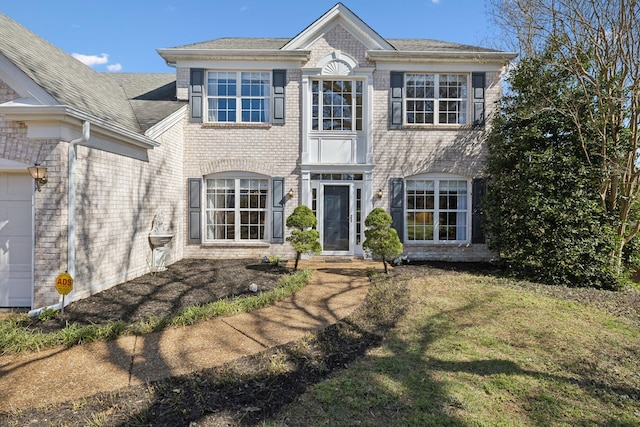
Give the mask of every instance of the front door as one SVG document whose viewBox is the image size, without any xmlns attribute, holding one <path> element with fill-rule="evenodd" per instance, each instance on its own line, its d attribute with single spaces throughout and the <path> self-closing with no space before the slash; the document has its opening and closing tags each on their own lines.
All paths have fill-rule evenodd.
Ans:
<svg viewBox="0 0 640 427">
<path fill-rule="evenodd" d="M 350 201 L 350 197 L 351 187 L 347 185 L 324 185 L 322 236 L 323 234 L 323 252 L 335 252 L 350 253 L 351 249 L 351 227 L 350 214 L 351 210 Z"/>
</svg>

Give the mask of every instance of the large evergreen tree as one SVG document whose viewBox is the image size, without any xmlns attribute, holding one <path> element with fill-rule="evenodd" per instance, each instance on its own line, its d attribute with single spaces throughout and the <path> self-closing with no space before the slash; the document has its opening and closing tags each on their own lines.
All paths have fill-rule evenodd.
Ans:
<svg viewBox="0 0 640 427">
<path fill-rule="evenodd" d="M 551 103 L 558 99 L 571 100 L 582 114 L 588 114 L 589 102 L 576 91 L 573 77 L 542 56 L 524 59 L 511 71 L 508 81 L 510 90 L 503 100 L 500 112 L 493 122 L 493 127 L 488 139 L 488 167 L 489 183 L 484 206 L 487 220 L 486 225 L 491 247 L 498 251 L 514 272 L 543 282 L 575 286 L 615 287 L 617 279 L 616 266 L 610 255 L 615 245 L 615 232 L 608 224 L 606 211 L 600 205 L 599 188 L 603 173 L 596 157 L 587 163 L 585 150 L 592 150 L 582 142 L 592 140 L 587 127 L 578 130 L 573 121 L 556 113 Z"/>
<path fill-rule="evenodd" d="M 562 75 L 564 89 L 558 93 L 548 92 L 544 103 L 538 102 L 535 107 L 566 124 L 571 123 L 572 144 L 579 142 L 582 150 L 581 165 L 586 169 L 598 167 L 597 181 L 590 184 L 589 191 L 596 189 L 594 197 L 600 205 L 603 225 L 598 231 L 608 234 L 612 229 L 615 241 L 612 247 L 607 244 L 607 255 L 614 267 L 614 274 L 620 278 L 634 265 L 629 262 L 638 257 L 640 226 L 640 0 L 488 0 L 497 23 L 516 43 L 524 58 L 545 59 L 537 64 L 548 70 L 553 70 Z M 535 97 L 544 92 L 539 84 L 555 84 L 551 79 L 523 81 L 517 90 Z"/>
</svg>

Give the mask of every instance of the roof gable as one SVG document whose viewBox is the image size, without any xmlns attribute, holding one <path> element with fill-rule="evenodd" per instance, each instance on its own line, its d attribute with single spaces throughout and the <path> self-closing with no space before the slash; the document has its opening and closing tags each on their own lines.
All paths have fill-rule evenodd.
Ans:
<svg viewBox="0 0 640 427">
<path fill-rule="evenodd" d="M 283 46 L 281 50 L 303 50 L 308 48 L 311 44 L 325 33 L 337 25 L 340 25 L 357 39 L 369 50 L 394 50 L 394 47 L 370 27 L 349 9 L 341 3 L 337 3 L 336 5 Z"/>
</svg>

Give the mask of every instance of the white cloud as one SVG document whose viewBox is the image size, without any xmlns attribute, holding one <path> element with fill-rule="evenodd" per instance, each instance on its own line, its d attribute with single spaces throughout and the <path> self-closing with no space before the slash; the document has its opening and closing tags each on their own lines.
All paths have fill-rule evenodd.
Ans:
<svg viewBox="0 0 640 427">
<path fill-rule="evenodd" d="M 77 53 L 72 53 L 71 55 L 78 60 L 88 66 L 100 65 L 108 63 L 108 54 L 104 53 L 100 55 L 85 55 Z"/>
<path fill-rule="evenodd" d="M 115 63 L 117 64 L 111 64 L 106 66 L 107 70 L 111 72 L 117 72 L 122 70 L 122 67 L 120 63 Z"/>
</svg>

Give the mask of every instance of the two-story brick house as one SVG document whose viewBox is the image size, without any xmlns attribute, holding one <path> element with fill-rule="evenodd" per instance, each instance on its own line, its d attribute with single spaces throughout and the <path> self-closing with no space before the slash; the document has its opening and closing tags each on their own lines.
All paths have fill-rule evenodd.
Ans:
<svg viewBox="0 0 640 427">
<path fill-rule="evenodd" d="M 74 96 L 56 90 L 55 77 L 43 78 L 5 49 L 0 50 L 0 81 L 4 82 L 0 110 L 3 135 L 12 135 L 0 149 L 0 170 L 21 169 L 38 161 L 49 167 L 49 183 L 35 194 L 32 222 L 35 233 L 32 268 L 35 285 L 31 306 L 50 304 L 54 297 L 38 290 L 72 257 L 56 250 L 73 244 L 78 298 L 140 274 L 149 268 L 148 236 L 154 216 L 161 211 L 174 238 L 168 245 L 168 263 L 183 258 L 212 258 L 290 256 L 285 219 L 299 203 L 311 207 L 317 216 L 324 256 L 363 256 L 364 218 L 375 206 L 388 210 L 411 258 L 466 261 L 492 258 L 482 235 L 478 205 L 483 189 L 484 140 L 487 123 L 500 96 L 500 77 L 512 53 L 430 40 L 384 39 L 340 2 L 296 36 L 288 39 L 225 38 L 157 51 L 175 71 L 175 75 L 102 75 L 89 69 L 78 71 L 80 84 L 67 83 Z M 114 85 L 104 101 L 86 102 L 81 95 L 93 90 L 93 73 Z M 53 99 L 28 95 L 28 85 L 34 81 Z M 64 118 L 33 109 L 60 109 L 60 104 L 71 104 Z M 69 189 L 90 202 L 69 207 Z M 74 220 L 80 230 L 70 228 L 71 221 L 52 218 L 56 209 Z M 96 130 L 83 141 L 82 125 Z M 56 60 L 65 64 L 64 54 L 58 51 Z M 44 246 L 57 238 L 63 245 Z"/>
</svg>

